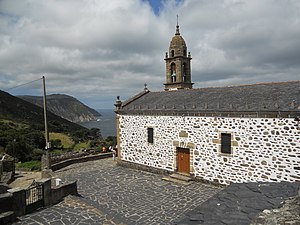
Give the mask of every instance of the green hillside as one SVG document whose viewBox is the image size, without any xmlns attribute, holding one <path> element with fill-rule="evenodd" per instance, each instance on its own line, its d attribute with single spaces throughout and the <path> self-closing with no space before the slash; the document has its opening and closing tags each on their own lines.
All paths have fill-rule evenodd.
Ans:
<svg viewBox="0 0 300 225">
<path fill-rule="evenodd" d="M 26 123 L 30 125 L 34 128 L 38 130 L 44 130 L 44 120 L 43 109 L 33 104 L 11 95 L 5 92 L 0 90 L 0 119 L 13 120 L 11 121 Z M 79 130 L 87 129 L 77 124 L 73 123 L 58 116 L 48 111 L 47 113 L 48 121 L 49 132 L 61 132 L 70 133 L 75 132 Z"/>
<path fill-rule="evenodd" d="M 43 109 L 37 106 L 2 91 L 0 91 L 0 154 L 4 152 L 17 158 L 18 160 L 23 162 L 33 160 L 39 160 L 44 151 L 43 150 L 45 146 L 44 127 L 44 120 Z M 49 132 L 64 133 L 69 135 L 74 138 L 80 138 L 82 134 L 89 133 L 91 132 L 89 130 L 79 125 L 66 120 L 48 111 L 48 124 Z"/>
</svg>

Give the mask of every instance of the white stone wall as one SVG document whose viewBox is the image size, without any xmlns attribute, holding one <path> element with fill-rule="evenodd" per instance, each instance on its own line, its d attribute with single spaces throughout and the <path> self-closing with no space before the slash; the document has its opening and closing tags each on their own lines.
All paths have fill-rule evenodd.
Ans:
<svg viewBox="0 0 300 225">
<path fill-rule="evenodd" d="M 190 148 L 191 170 L 191 174 L 198 177 L 206 180 L 218 182 L 222 184 L 245 182 L 270 181 L 300 181 L 300 124 L 292 118 L 266 118 L 196 117 L 172 116 L 154 116 L 120 115 L 121 146 L 121 159 L 127 161 L 172 171 L 176 170 L 176 147 L 185 147 Z M 220 133 L 231 133 L 232 141 L 232 155 L 220 154 Z M 147 143 L 147 127 L 154 127 L 154 144 Z"/>
</svg>

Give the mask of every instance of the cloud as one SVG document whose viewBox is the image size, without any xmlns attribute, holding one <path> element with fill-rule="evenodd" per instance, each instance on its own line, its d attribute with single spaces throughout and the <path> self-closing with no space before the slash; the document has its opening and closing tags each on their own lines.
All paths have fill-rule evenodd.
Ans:
<svg viewBox="0 0 300 225">
<path fill-rule="evenodd" d="M 196 87 L 240 84 L 289 80 L 299 80 L 300 37 L 300 3 L 296 0 L 222 0 L 161 1 L 160 10 L 153 10 L 146 0 L 133 1 L 125 0 L 98 1 L 92 0 L 41 1 L 37 0 L 1 0 L 0 5 L 0 89 L 4 89 L 46 76 L 48 93 L 63 93 L 71 95 L 83 101 L 94 108 L 112 108 L 116 96 L 120 95 L 123 100 L 142 90 L 145 82 L 151 90 L 162 90 L 165 79 L 165 69 L 164 54 L 168 50 L 170 41 L 175 32 L 176 14 L 178 14 L 181 35 L 183 36 L 192 55 L 192 78 Z M 36 83 L 9 91 L 14 94 L 41 94 L 41 84 Z"/>
</svg>

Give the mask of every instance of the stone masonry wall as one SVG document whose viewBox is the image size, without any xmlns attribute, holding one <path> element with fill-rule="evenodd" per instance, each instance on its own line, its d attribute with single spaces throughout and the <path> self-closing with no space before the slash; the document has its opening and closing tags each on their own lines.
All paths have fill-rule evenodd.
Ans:
<svg viewBox="0 0 300 225">
<path fill-rule="evenodd" d="M 121 155 L 122 160 L 175 172 L 177 168 L 176 155 L 176 147 L 190 148 L 190 170 L 192 175 L 205 180 L 224 184 L 245 182 L 270 181 L 278 182 L 283 181 L 300 181 L 300 124 L 292 118 L 253 118 L 209 117 L 165 116 L 124 115 L 120 115 L 120 129 L 121 135 L 120 139 Z M 222 154 L 220 151 L 221 142 L 220 141 L 221 133 L 231 133 L 231 138 L 232 154 Z M 147 142 L 147 130 L 148 126 L 154 128 L 154 143 L 152 144 Z"/>
</svg>

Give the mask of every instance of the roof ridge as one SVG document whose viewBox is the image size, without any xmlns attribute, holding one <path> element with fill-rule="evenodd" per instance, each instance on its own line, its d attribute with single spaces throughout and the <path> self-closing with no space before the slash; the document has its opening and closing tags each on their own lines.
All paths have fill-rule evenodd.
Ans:
<svg viewBox="0 0 300 225">
<path fill-rule="evenodd" d="M 222 88 L 239 87 L 253 86 L 260 85 L 264 85 L 281 84 L 296 83 L 300 82 L 300 80 L 294 80 L 290 81 L 281 81 L 275 82 L 262 82 L 250 84 L 239 84 L 235 85 L 221 86 L 214 86 L 204 87 L 189 89 L 183 89 L 167 91 L 169 92 L 184 91 L 188 90 L 191 91 L 195 91 L 205 89 Z M 167 92 L 162 90 L 163 91 L 155 91 L 152 93 L 156 93 Z"/>
<path fill-rule="evenodd" d="M 122 107 L 126 106 L 127 105 L 141 97 L 150 92 L 148 89 L 147 90 L 143 90 L 143 91 L 130 98 L 123 103 L 122 102 Z"/>
<path fill-rule="evenodd" d="M 233 87 L 239 87 L 250 86 L 261 85 L 265 85 L 280 84 L 295 83 L 300 82 L 300 80 L 294 80 L 292 81 L 286 81 L 270 82 L 261 82 L 250 84 L 239 84 L 235 85 L 221 86 L 214 86 L 208 87 L 196 88 L 199 89 L 212 88 L 216 88 Z"/>
</svg>

